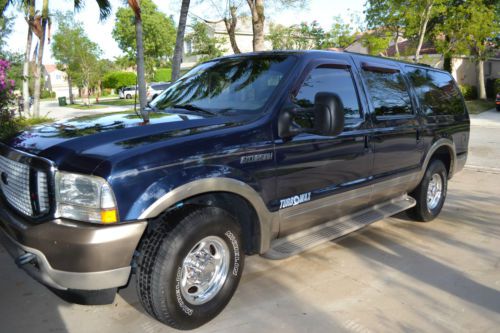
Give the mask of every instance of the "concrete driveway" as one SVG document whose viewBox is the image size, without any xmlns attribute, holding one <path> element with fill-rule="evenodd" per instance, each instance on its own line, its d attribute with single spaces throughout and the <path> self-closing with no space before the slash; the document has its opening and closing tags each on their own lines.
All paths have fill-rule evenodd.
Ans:
<svg viewBox="0 0 500 333">
<path fill-rule="evenodd" d="M 448 199 L 439 218 L 431 223 L 414 223 L 400 215 L 376 223 L 362 231 L 335 242 L 328 243 L 300 255 L 281 261 L 269 261 L 257 256 L 247 258 L 245 271 L 239 288 L 230 304 L 217 318 L 195 332 L 349 332 L 358 333 L 381 332 L 499 332 L 500 321 L 500 169 L 494 167 L 499 160 L 493 160 L 500 152 L 500 127 L 494 131 L 500 120 L 495 118 L 490 124 L 473 121 L 470 165 L 449 183 Z M 147 316 L 141 308 L 135 293 L 135 283 L 120 291 L 113 305 L 85 307 L 66 303 L 35 282 L 15 266 L 10 257 L 0 247 L 0 332 L 169 332 L 173 331 Z M 480 168 L 485 162 L 488 168 Z"/>
</svg>

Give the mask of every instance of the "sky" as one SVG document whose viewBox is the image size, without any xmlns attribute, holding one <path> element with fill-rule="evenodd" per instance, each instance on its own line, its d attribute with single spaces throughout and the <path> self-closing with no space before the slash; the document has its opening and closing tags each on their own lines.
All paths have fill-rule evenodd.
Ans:
<svg viewBox="0 0 500 333">
<path fill-rule="evenodd" d="M 333 17 L 339 15 L 347 21 L 352 13 L 362 14 L 364 0 L 309 0 L 308 7 L 301 9 L 267 10 L 266 15 L 266 20 L 285 25 L 290 25 L 302 22 L 311 22 L 315 20 L 325 29 L 329 29 L 333 21 Z M 95 1 L 87 0 L 84 8 L 76 14 L 76 20 L 83 22 L 86 32 L 90 39 L 97 43 L 103 51 L 103 58 L 112 59 L 122 54 L 111 33 L 113 29 L 116 10 L 126 2 L 122 0 L 111 0 L 113 12 L 104 22 L 99 22 L 99 12 Z M 24 52 L 27 32 L 27 26 L 21 12 L 12 9 L 7 12 L 7 16 L 16 16 L 12 34 L 8 40 L 8 46 L 12 52 Z M 161 11 L 177 20 L 181 1 L 153 0 Z M 206 0 L 200 5 L 195 5 L 202 2 L 191 1 L 192 5 L 190 11 L 195 15 L 210 19 L 210 12 L 206 4 L 211 2 Z M 72 10 L 72 0 L 50 0 L 50 11 L 59 10 L 63 11 Z M 44 63 L 49 64 L 55 63 L 49 46 L 44 53 Z M 52 35 L 57 31 L 57 24 L 52 25 Z M 40 4 L 41 0 L 36 2 Z"/>
</svg>

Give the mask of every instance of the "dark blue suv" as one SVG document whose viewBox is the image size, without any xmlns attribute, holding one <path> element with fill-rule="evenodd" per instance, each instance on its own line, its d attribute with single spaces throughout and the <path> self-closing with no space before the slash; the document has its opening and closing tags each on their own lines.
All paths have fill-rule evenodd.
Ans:
<svg viewBox="0 0 500 333">
<path fill-rule="evenodd" d="M 225 57 L 203 63 L 189 72 L 149 103 L 149 123 L 130 112 L 87 117 L 35 127 L 0 143 L 0 238 L 20 267 L 61 295 L 79 295 L 78 302 L 110 302 L 118 288 L 126 285 L 133 272 L 141 302 L 148 313 L 165 324 L 182 329 L 195 328 L 215 317 L 230 300 L 240 280 L 246 255 L 259 254 L 272 259 L 286 258 L 325 241 L 337 238 L 404 210 L 417 221 L 430 221 L 439 214 L 446 197 L 448 179 L 463 168 L 467 157 L 470 121 L 463 99 L 452 77 L 448 73 L 428 67 L 350 53 L 310 51 L 306 52 L 268 52 Z"/>
</svg>

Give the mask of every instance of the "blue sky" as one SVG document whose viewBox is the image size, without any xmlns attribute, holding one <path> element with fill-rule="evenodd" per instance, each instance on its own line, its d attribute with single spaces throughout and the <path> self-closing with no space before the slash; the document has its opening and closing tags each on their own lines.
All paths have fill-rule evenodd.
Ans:
<svg viewBox="0 0 500 333">
<path fill-rule="evenodd" d="M 334 16 L 339 15 L 348 20 L 351 12 L 362 14 L 363 8 L 364 0 L 352 0 L 348 1 L 332 0 L 310 0 L 308 5 L 305 9 L 275 10 L 267 10 L 266 15 L 268 20 L 286 25 L 296 24 L 302 22 L 310 22 L 316 19 L 323 28 L 327 29 L 331 26 Z M 102 48 L 104 58 L 112 59 L 122 53 L 113 39 L 111 35 L 114 22 L 114 13 L 118 7 L 123 6 L 124 1 L 120 0 L 111 0 L 113 8 L 113 14 L 104 22 L 99 22 L 97 5 L 91 0 L 87 0 L 86 7 L 76 14 L 76 19 L 83 22 L 88 36 Z M 27 29 L 24 19 L 21 13 L 11 9 L 6 15 L 16 15 L 14 30 L 8 41 L 9 46 L 11 51 L 24 52 Z M 153 0 L 158 6 L 159 10 L 169 15 L 173 15 L 176 21 L 181 0 L 172 1 L 158 0 Z M 51 11 L 59 10 L 63 11 L 72 9 L 71 5 L 72 1 L 64 0 L 51 0 Z M 193 13 L 201 16 L 202 13 L 207 13 L 206 6 L 198 5 L 191 8 Z M 44 63 L 54 63 L 49 47 L 44 56 Z M 55 23 L 51 32 L 53 33 L 58 29 Z"/>
</svg>

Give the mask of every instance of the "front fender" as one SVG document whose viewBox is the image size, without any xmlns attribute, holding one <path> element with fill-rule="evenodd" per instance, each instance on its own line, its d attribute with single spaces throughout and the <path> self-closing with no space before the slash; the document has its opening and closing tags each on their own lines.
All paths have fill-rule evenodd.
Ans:
<svg viewBox="0 0 500 333">
<path fill-rule="evenodd" d="M 238 195 L 245 199 L 252 205 L 256 212 L 258 217 L 261 234 L 260 252 L 263 253 L 269 248 L 272 236 L 273 229 L 273 225 L 276 221 L 276 214 L 270 212 L 267 208 L 258 191 L 257 182 L 247 174 L 233 170 L 230 173 L 226 166 L 210 167 L 210 172 L 199 172 L 202 170 L 197 170 L 197 176 L 193 177 L 188 180 L 185 178 L 187 174 L 193 175 L 193 170 L 166 177 L 151 185 L 140 197 L 133 206 L 130 212 L 135 215 L 140 212 L 138 219 L 141 220 L 155 218 L 168 209 L 175 206 L 184 200 L 200 194 L 212 192 L 225 192 Z"/>
</svg>

